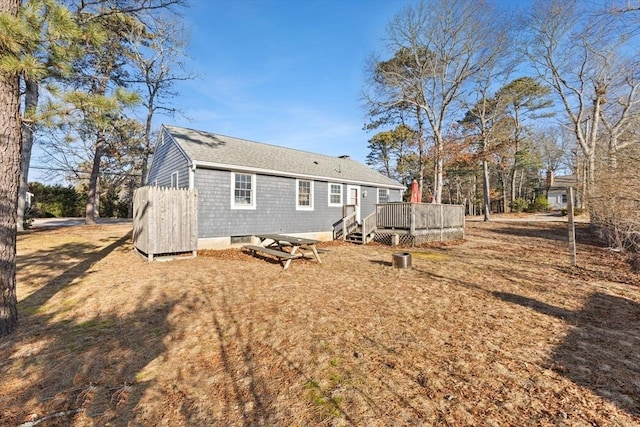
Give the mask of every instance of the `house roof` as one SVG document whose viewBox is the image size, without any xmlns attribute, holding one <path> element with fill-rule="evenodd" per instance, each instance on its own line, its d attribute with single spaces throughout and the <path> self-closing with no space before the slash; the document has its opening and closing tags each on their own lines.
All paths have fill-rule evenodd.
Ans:
<svg viewBox="0 0 640 427">
<path fill-rule="evenodd" d="M 376 184 L 384 187 L 405 189 L 404 185 L 387 177 L 363 164 L 344 156 L 334 157 L 227 136 L 175 126 L 163 125 L 169 134 L 196 167 L 215 168 L 252 172 L 271 175 L 305 177 L 331 181 Z"/>
<path fill-rule="evenodd" d="M 576 175 L 566 175 L 562 176 L 553 176 L 553 183 L 550 188 L 555 189 L 566 188 L 571 187 L 575 187 L 578 183 Z"/>
</svg>

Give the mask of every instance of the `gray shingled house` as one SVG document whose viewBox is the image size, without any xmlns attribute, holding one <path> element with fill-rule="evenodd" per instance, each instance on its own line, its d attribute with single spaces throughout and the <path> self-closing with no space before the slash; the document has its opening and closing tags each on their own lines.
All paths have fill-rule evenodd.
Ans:
<svg viewBox="0 0 640 427">
<path fill-rule="evenodd" d="M 147 178 L 148 185 L 179 188 L 198 189 L 198 249 L 223 248 L 250 242 L 253 235 L 269 233 L 290 234 L 322 240 L 333 240 L 333 225 L 343 217 L 345 205 L 355 205 L 358 220 L 374 212 L 376 203 L 401 202 L 405 186 L 346 156 L 334 157 L 174 126 L 164 125 L 161 130 Z"/>
<path fill-rule="evenodd" d="M 555 210 L 567 209 L 568 187 L 576 187 L 578 184 L 576 175 L 553 176 L 553 172 L 547 172 L 547 197 L 550 209 Z"/>
</svg>

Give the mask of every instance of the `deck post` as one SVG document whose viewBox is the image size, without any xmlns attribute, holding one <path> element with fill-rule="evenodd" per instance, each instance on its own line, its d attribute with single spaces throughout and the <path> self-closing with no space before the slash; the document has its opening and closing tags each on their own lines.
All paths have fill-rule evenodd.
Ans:
<svg viewBox="0 0 640 427">
<path fill-rule="evenodd" d="M 347 236 L 347 232 L 346 221 L 345 222 L 343 217 L 342 226 L 342 240 L 346 240 Z"/>
<path fill-rule="evenodd" d="M 576 236 L 575 232 L 574 211 L 574 202 L 573 198 L 574 196 L 573 187 L 568 187 L 567 207 L 568 217 L 568 238 L 570 257 L 570 262 L 572 266 L 577 266 L 576 249 Z"/>
<path fill-rule="evenodd" d="M 444 205 L 441 204 L 440 207 L 440 241 L 444 241 Z"/>
<path fill-rule="evenodd" d="M 416 222 L 416 212 L 415 208 L 416 204 L 414 203 L 410 203 L 410 232 L 411 236 L 415 236 Z"/>
</svg>

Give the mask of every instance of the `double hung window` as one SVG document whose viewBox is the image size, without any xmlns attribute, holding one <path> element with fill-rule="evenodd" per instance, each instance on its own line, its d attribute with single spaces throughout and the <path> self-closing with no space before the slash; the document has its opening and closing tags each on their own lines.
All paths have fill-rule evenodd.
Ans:
<svg viewBox="0 0 640 427">
<path fill-rule="evenodd" d="M 313 189 L 314 191 L 313 181 L 307 180 L 297 180 L 296 185 L 296 206 L 298 210 L 313 210 Z"/>
<path fill-rule="evenodd" d="M 256 205 L 255 184 L 255 175 L 239 173 L 232 173 L 231 179 L 232 183 L 231 205 L 233 209 L 255 209 Z"/>
<path fill-rule="evenodd" d="M 378 191 L 378 203 L 389 203 L 389 190 L 385 188 L 379 188 Z"/>
<path fill-rule="evenodd" d="M 342 206 L 342 202 L 343 198 L 342 193 L 342 185 L 334 183 L 329 183 L 329 193 L 328 206 Z"/>
</svg>

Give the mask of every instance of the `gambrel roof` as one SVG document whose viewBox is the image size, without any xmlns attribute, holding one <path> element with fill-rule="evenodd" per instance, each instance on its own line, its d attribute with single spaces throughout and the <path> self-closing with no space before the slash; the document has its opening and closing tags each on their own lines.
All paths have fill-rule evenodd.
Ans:
<svg viewBox="0 0 640 427">
<path fill-rule="evenodd" d="M 334 157 L 227 136 L 175 126 L 163 125 L 164 130 L 183 152 L 190 162 L 197 167 L 243 171 L 269 175 L 296 177 L 349 183 L 370 184 L 382 187 L 404 189 L 404 185 L 387 177 L 363 164 L 346 157 Z"/>
</svg>

